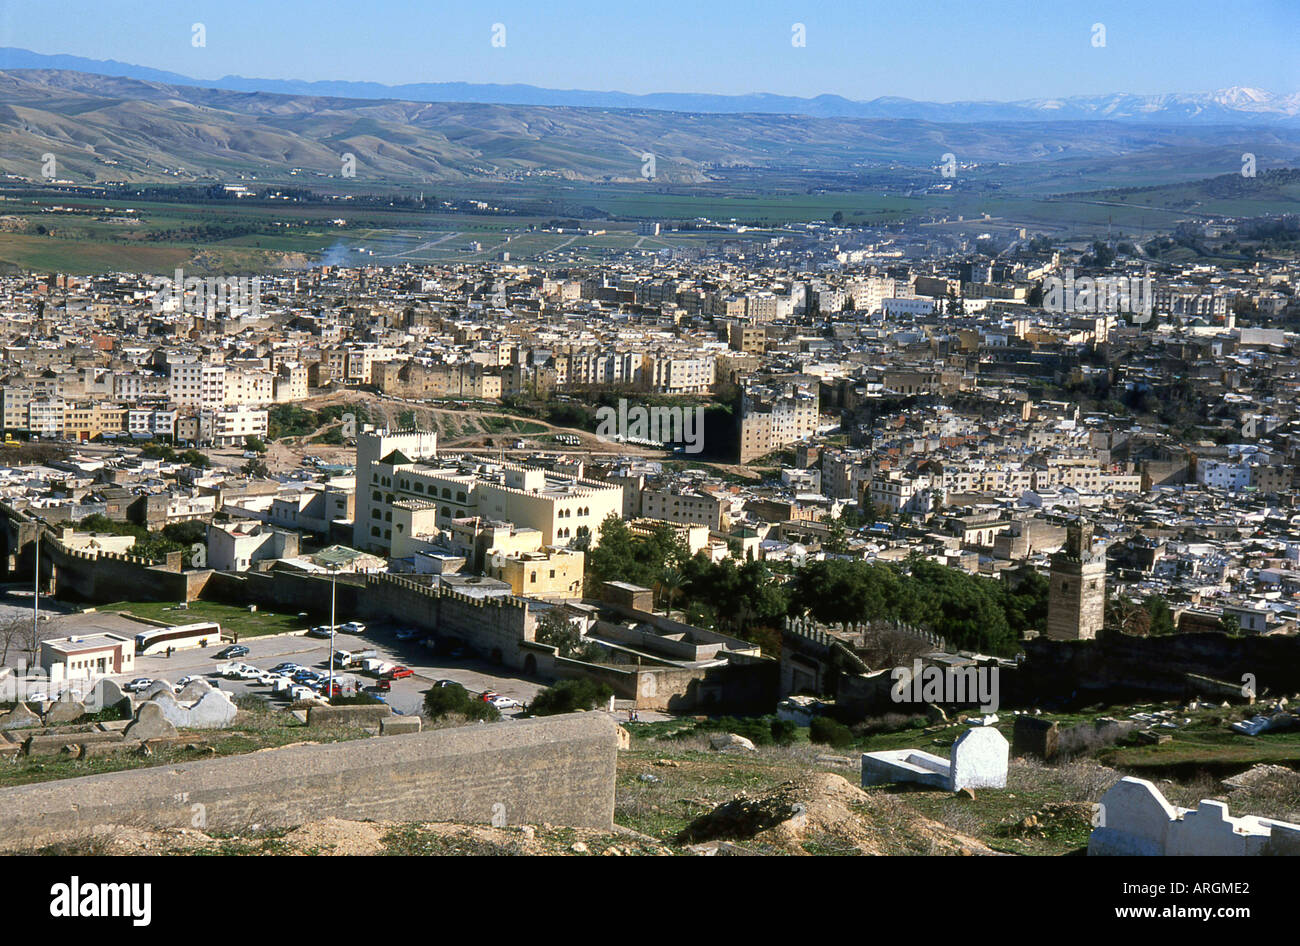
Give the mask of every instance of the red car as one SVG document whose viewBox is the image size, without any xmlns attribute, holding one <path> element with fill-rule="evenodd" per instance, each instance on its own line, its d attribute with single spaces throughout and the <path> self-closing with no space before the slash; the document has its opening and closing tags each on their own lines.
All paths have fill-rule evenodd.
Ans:
<svg viewBox="0 0 1300 946">
<path fill-rule="evenodd" d="M 403 666 L 394 666 L 388 670 L 383 674 L 384 678 L 391 679 L 399 679 L 415 675 L 413 670 Z"/>
<path fill-rule="evenodd" d="M 494 691 L 485 691 L 481 694 L 480 699 L 485 702 L 489 702 L 493 699 L 498 697 L 500 695 Z"/>
</svg>

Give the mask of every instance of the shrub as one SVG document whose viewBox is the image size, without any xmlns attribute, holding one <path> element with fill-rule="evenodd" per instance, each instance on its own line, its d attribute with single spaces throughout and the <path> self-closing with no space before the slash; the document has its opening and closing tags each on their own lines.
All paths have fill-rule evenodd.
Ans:
<svg viewBox="0 0 1300 946">
<path fill-rule="evenodd" d="M 744 737 L 755 745 L 771 745 L 779 741 L 778 731 L 785 732 L 785 722 L 778 720 L 773 716 L 739 718 L 731 716 L 722 716 L 699 722 L 695 727 L 695 731 L 704 732 L 726 732 Z M 794 740 L 793 724 L 789 724 L 789 741 L 780 744 L 787 745 Z"/>
<path fill-rule="evenodd" d="M 847 748 L 853 744 L 854 738 L 852 731 L 841 723 L 827 717 L 813 717 L 810 727 L 810 741 L 816 744 L 825 744 L 837 748 Z"/>
<path fill-rule="evenodd" d="M 369 694 L 360 693 L 350 696 L 337 696 L 330 698 L 329 703 L 335 706 L 360 705 L 378 705 L 381 701 Z"/>
<path fill-rule="evenodd" d="M 463 686 L 456 684 L 443 687 L 435 687 L 426 692 L 424 702 L 424 708 L 427 715 L 434 720 L 452 713 L 465 713 L 467 705 L 471 702 L 469 695 Z"/>
<path fill-rule="evenodd" d="M 425 712 L 432 719 L 439 719 L 451 714 L 459 715 L 471 720 L 494 721 L 500 719 L 500 713 L 496 708 L 480 699 L 474 699 L 462 685 L 453 684 L 443 687 L 435 687 L 426 692 L 424 703 Z"/>
<path fill-rule="evenodd" d="M 772 739 L 776 744 L 784 746 L 790 745 L 795 741 L 798 728 L 794 722 L 777 718 L 772 720 L 770 727 L 770 734 Z"/>
<path fill-rule="evenodd" d="M 491 704 L 480 699 L 470 699 L 462 712 L 468 719 L 476 721 L 480 720 L 490 722 L 499 720 L 501 716 L 500 711 Z"/>
<path fill-rule="evenodd" d="M 588 679 L 563 680 L 562 681 L 538 693 L 528 708 L 529 715 L 537 716 L 552 715 L 592 709 L 608 700 L 614 693 L 607 684 Z"/>
</svg>

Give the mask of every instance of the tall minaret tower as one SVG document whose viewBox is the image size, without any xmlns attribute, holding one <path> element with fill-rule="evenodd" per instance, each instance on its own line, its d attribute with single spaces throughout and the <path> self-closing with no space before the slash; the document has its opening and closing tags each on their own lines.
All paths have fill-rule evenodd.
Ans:
<svg viewBox="0 0 1300 946">
<path fill-rule="evenodd" d="M 1067 528 L 1066 546 L 1051 557 L 1047 637 L 1058 640 L 1093 639 L 1104 624 L 1105 604 L 1105 554 L 1093 550 L 1093 524 L 1080 520 Z"/>
</svg>

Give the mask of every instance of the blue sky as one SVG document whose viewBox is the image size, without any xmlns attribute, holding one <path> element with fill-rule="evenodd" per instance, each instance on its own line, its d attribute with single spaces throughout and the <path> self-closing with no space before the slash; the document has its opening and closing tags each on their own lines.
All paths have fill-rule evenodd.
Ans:
<svg viewBox="0 0 1300 946">
<path fill-rule="evenodd" d="M 387 0 L 339 3 L 298 0 L 103 0 L 97 3 L 0 0 L 0 45 L 140 64 L 200 78 L 237 74 L 251 77 L 366 80 L 386 83 L 458 81 L 641 92 L 775 93 L 804 96 L 832 93 L 860 100 L 888 95 L 927 100 L 1011 99 L 1116 92 L 1148 93 L 1207 90 L 1237 85 L 1282 92 L 1300 91 L 1300 0 L 1183 0 L 1087 0 L 898 0 L 894 2 L 647 0 L 642 2 L 505 0 L 454 3 Z M 206 25 L 206 48 L 191 45 L 191 24 Z M 793 23 L 806 25 L 807 47 L 791 46 Z M 1106 48 L 1091 45 L 1093 23 L 1105 24 Z M 490 44 L 493 23 L 506 26 L 505 48 Z"/>
</svg>

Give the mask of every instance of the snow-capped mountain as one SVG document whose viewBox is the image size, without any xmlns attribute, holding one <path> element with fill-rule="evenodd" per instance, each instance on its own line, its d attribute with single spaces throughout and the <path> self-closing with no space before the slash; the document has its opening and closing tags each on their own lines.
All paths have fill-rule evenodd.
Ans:
<svg viewBox="0 0 1300 946">
<path fill-rule="evenodd" d="M 793 114 L 827 118 L 914 119 L 941 122 L 1040 121 L 1102 120 L 1178 124 L 1300 123 L 1300 92 L 1277 94 L 1243 86 L 1209 92 L 1142 95 L 1125 93 L 1001 102 L 990 101 L 926 102 L 888 96 L 861 101 L 830 94 L 807 98 L 771 94 L 721 95 L 706 93 L 665 93 L 633 94 L 614 91 L 554 90 L 524 84 L 502 85 L 453 82 L 388 85 L 370 82 L 246 78 L 232 75 L 210 81 L 124 63 L 63 55 L 47 55 L 10 47 L 0 47 L 0 70 L 68 70 L 171 84 L 236 91 L 367 99 L 662 110 L 707 113 Z"/>
</svg>

